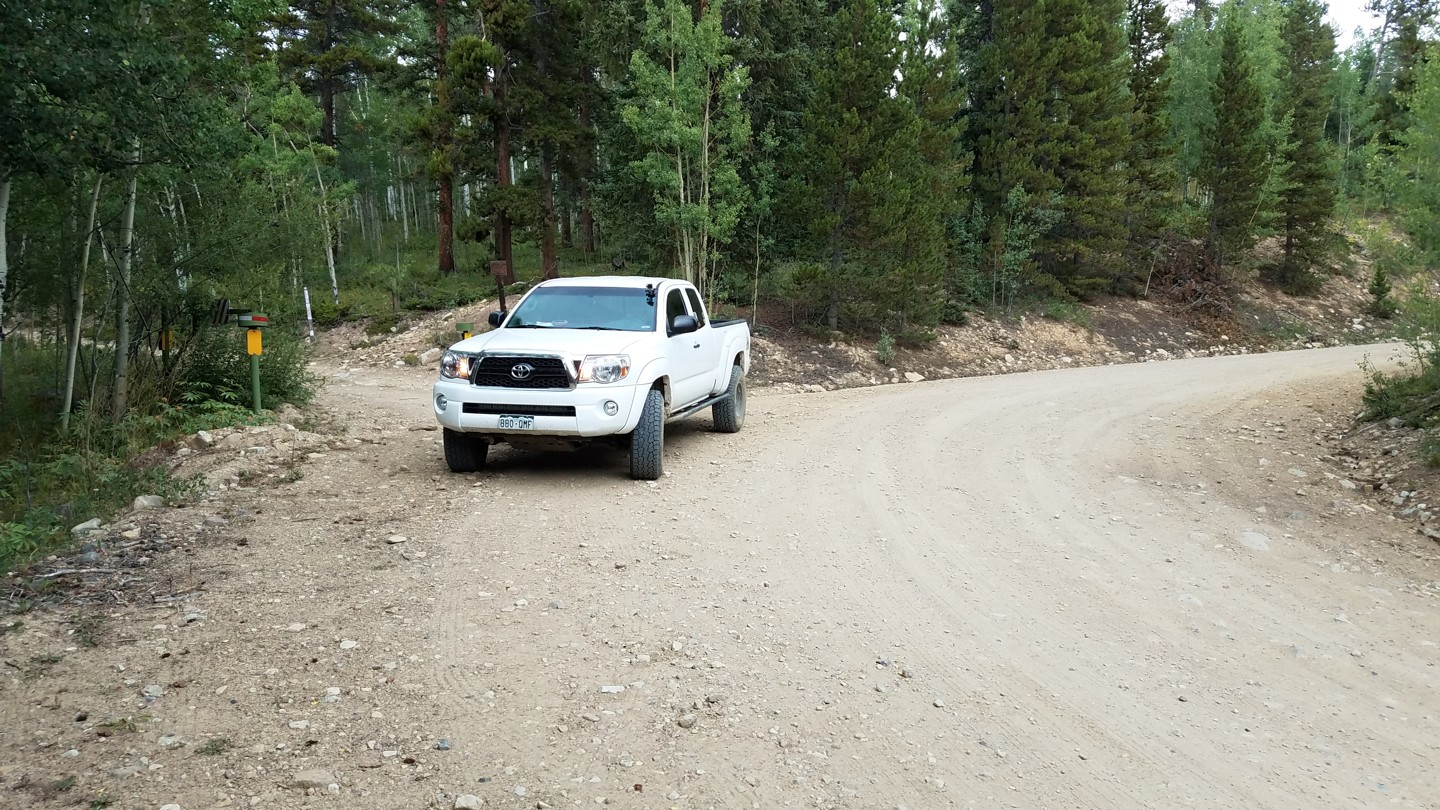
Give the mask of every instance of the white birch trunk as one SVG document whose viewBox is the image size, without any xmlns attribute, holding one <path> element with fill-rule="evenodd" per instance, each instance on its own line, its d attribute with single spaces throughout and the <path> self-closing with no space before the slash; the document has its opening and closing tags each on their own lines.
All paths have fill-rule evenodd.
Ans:
<svg viewBox="0 0 1440 810">
<path fill-rule="evenodd" d="M 0 175 L 0 360 L 3 360 L 4 332 L 3 334 L 4 295 L 8 281 L 8 260 L 6 251 L 7 239 L 7 233 L 6 226 L 10 194 L 11 182 L 9 174 Z M 0 372 L 0 402 L 4 397 L 4 385 L 3 372 Z"/>
<path fill-rule="evenodd" d="M 140 155 L 138 141 L 132 147 L 132 165 L 121 226 L 121 254 L 116 280 L 116 327 L 114 373 L 112 400 L 112 421 L 117 424 L 123 420 L 128 406 L 128 388 L 130 327 L 129 323 L 130 305 L 130 281 L 134 252 L 134 223 Z"/>
<path fill-rule="evenodd" d="M 85 298 L 85 290 L 90 252 L 94 239 L 97 209 L 103 183 L 103 174 L 97 173 L 88 214 L 79 270 L 75 283 L 75 290 L 73 302 L 73 317 L 67 343 L 67 359 L 61 422 L 62 430 L 68 430 L 70 415 L 73 407 L 75 378 L 82 333 Z"/>
<path fill-rule="evenodd" d="M 399 201 L 400 215 L 402 222 L 402 236 L 403 242 L 407 244 L 410 238 L 409 211 L 407 207 L 406 194 L 406 184 L 403 177 L 403 160 L 398 160 L 401 167 L 401 176 L 397 184 Z"/>
<path fill-rule="evenodd" d="M 331 226 L 327 214 L 325 204 L 322 199 L 318 206 L 323 228 L 325 253 L 330 280 L 332 287 L 332 300 L 338 307 L 338 284 L 337 280 Z"/>
</svg>

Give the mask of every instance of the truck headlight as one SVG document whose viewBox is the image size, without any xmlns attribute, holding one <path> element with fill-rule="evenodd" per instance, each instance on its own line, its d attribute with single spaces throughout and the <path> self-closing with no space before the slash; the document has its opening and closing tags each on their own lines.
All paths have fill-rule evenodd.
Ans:
<svg viewBox="0 0 1440 810">
<path fill-rule="evenodd" d="M 592 355 L 584 358 L 579 373 L 579 382 L 593 382 L 605 384 L 617 382 L 625 378 L 628 374 L 631 359 L 626 355 Z"/>
<path fill-rule="evenodd" d="M 466 353 L 447 351 L 442 357 L 440 363 L 440 377 L 448 379 L 469 379 L 471 364 L 475 356 Z"/>
</svg>

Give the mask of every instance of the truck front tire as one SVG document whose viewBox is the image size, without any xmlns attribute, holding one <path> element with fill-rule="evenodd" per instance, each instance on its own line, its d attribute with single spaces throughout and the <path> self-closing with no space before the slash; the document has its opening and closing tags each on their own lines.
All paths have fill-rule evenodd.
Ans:
<svg viewBox="0 0 1440 810">
<path fill-rule="evenodd" d="M 739 432 L 744 422 L 746 407 L 746 396 L 743 367 L 737 364 L 733 367 L 726 399 L 712 406 L 712 413 L 715 429 L 720 432 L 731 433 Z"/>
<path fill-rule="evenodd" d="M 489 444 L 480 438 L 446 428 L 443 432 L 443 440 L 445 460 L 450 471 L 456 473 L 469 473 L 478 471 L 484 467 L 488 456 Z"/>
<path fill-rule="evenodd" d="M 663 456 L 665 412 L 664 393 L 657 389 L 653 389 L 648 392 L 639 422 L 630 437 L 631 462 L 631 478 L 638 480 L 655 480 L 661 477 L 663 470 Z"/>
</svg>

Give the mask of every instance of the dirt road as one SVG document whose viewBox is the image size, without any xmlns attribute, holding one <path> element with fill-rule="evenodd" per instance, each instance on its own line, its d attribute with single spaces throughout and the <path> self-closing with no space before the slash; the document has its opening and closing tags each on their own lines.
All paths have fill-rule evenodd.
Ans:
<svg viewBox="0 0 1440 810">
<path fill-rule="evenodd" d="M 1354 407 L 1363 350 L 1347 348 L 991 377 L 799 396 L 752 396 L 748 425 L 738 436 L 710 433 L 705 419 L 670 426 L 666 477 L 655 485 L 628 481 L 622 453 L 495 454 L 485 475 L 444 473 L 426 402 L 428 372 L 346 369 L 332 375 L 323 399 L 352 440 L 307 462 L 302 480 L 269 490 L 229 492 L 178 512 L 192 525 L 215 513 L 229 520 L 221 538 L 190 543 L 167 560 L 179 579 L 207 583 L 189 602 L 112 611 L 101 646 L 70 649 L 38 675 L 11 674 L 0 692 L 0 801 L 35 807 L 106 796 L 118 807 L 491 807 L 1228 808 L 1440 807 L 1439 563 L 1411 530 L 1384 522 L 1320 455 L 1327 421 Z M 63 624 L 0 637 L 10 659 L 65 644 Z M 46 794 L 37 785 L 74 774 L 74 787 Z"/>
</svg>

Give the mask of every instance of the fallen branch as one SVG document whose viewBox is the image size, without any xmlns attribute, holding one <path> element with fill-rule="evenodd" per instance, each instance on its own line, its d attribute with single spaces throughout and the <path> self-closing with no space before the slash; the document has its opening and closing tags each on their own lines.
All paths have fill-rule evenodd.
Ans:
<svg viewBox="0 0 1440 810">
<path fill-rule="evenodd" d="M 114 573 L 116 569 L 107 569 L 92 568 L 88 569 L 63 569 L 39 576 L 38 579 L 46 579 L 74 574 L 97 573 Z"/>
</svg>

